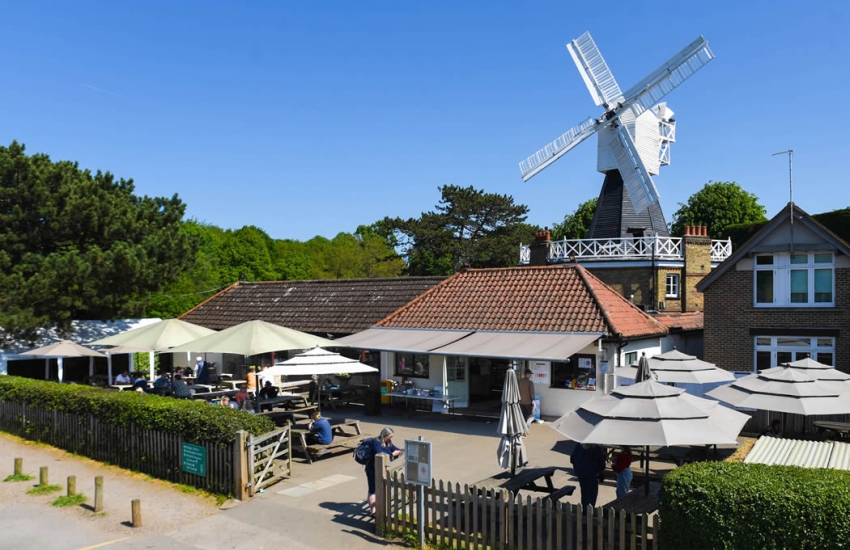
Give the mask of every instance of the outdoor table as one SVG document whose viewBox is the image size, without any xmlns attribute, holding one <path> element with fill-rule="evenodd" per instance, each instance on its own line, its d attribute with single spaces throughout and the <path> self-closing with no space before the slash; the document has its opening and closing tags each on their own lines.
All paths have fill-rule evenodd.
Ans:
<svg viewBox="0 0 850 550">
<path fill-rule="evenodd" d="M 260 408 L 265 407 L 273 408 L 281 404 L 285 408 L 292 408 L 299 405 L 306 406 L 307 404 L 305 399 L 301 395 L 286 394 L 267 399 L 258 399 L 258 405 Z"/>
<path fill-rule="evenodd" d="M 132 390 L 133 386 L 132 384 L 113 384 L 108 387 L 118 389 L 119 391 Z"/>
<path fill-rule="evenodd" d="M 832 431 L 836 433 L 840 439 L 847 439 L 850 434 L 850 423 L 833 421 L 815 421 L 813 424 L 817 430 L 817 433 L 823 433 L 826 431 Z"/>
<path fill-rule="evenodd" d="M 521 490 L 554 493 L 558 490 L 553 486 L 552 478 L 556 470 L 556 467 L 543 467 L 539 468 L 528 468 L 523 470 L 512 476 L 509 471 L 505 471 L 472 484 L 476 489 L 485 490 L 504 489 L 514 494 Z M 542 479 L 545 481 L 545 486 L 538 485 L 537 482 Z"/>
<path fill-rule="evenodd" d="M 192 385 L 188 385 L 187 388 L 194 390 L 196 394 L 208 393 L 213 390 L 213 386 L 209 385 L 199 384 Z"/>
<path fill-rule="evenodd" d="M 224 396 L 233 397 L 239 392 L 236 390 L 228 390 L 224 391 L 213 391 L 202 393 L 196 393 L 194 397 L 197 399 L 210 400 L 219 399 Z"/>
<path fill-rule="evenodd" d="M 414 395 L 398 392 L 392 392 L 387 394 L 391 398 L 391 405 L 396 398 L 404 400 L 406 409 L 408 410 L 408 415 L 413 414 L 413 406 L 416 400 L 424 400 L 434 402 L 441 402 L 450 416 L 452 415 L 453 408 L 456 397 L 452 397 L 445 395 L 430 395 L 426 396 L 422 395 Z"/>
<path fill-rule="evenodd" d="M 224 386 L 230 387 L 233 389 L 238 389 L 240 385 L 245 384 L 247 384 L 247 380 L 222 380 L 221 383 Z"/>
</svg>

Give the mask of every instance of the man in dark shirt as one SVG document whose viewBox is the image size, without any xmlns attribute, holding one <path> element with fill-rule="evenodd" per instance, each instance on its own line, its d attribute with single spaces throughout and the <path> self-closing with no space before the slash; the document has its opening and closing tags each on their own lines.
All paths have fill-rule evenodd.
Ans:
<svg viewBox="0 0 850 550">
<path fill-rule="evenodd" d="M 576 476 L 579 480 L 581 499 L 581 504 L 595 506 L 598 495 L 599 481 L 605 469 L 606 459 L 605 452 L 600 445 L 576 443 L 570 457 Z"/>
<path fill-rule="evenodd" d="M 534 420 L 534 402 L 535 394 L 534 385 L 531 379 L 533 372 L 526 367 L 523 378 L 518 381 L 519 392 L 520 396 L 520 407 L 527 424 L 527 428 Z"/>
<path fill-rule="evenodd" d="M 267 380 L 262 388 L 259 393 L 259 399 L 272 399 L 278 396 L 279 390 L 278 388 L 272 385 L 271 381 Z M 262 410 L 271 411 L 274 405 L 270 404 L 262 404 L 261 407 Z"/>
<path fill-rule="evenodd" d="M 194 395 L 194 390 L 190 389 L 182 379 L 182 377 L 179 373 L 174 375 L 173 390 L 173 396 L 180 398 L 191 398 L 192 395 Z"/>
</svg>

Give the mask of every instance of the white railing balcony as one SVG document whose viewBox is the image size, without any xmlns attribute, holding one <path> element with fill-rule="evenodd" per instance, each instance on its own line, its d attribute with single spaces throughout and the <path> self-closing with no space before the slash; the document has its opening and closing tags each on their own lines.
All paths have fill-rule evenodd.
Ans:
<svg viewBox="0 0 850 550">
<path fill-rule="evenodd" d="M 598 260 L 684 260 L 683 239 L 676 237 L 653 236 L 649 237 L 602 239 L 585 239 L 553 241 L 548 243 L 549 247 L 547 258 L 548 263 L 557 263 L 571 261 Z M 732 254 L 731 238 L 726 240 L 713 240 L 711 244 L 711 261 L 720 263 Z M 520 245 L 520 265 L 528 265 L 530 261 L 530 245 Z"/>
</svg>

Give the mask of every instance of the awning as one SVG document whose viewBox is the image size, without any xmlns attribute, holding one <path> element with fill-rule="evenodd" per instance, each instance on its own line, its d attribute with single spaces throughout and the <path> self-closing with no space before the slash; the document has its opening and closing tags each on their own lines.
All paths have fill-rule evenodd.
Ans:
<svg viewBox="0 0 850 550">
<path fill-rule="evenodd" d="M 398 351 L 426 353 L 473 334 L 468 331 L 459 331 L 407 329 L 373 328 L 335 340 L 336 343 L 343 344 L 347 346 L 370 350 Z"/>
<path fill-rule="evenodd" d="M 460 355 L 560 361 L 570 356 L 599 339 L 603 335 L 593 333 L 563 334 L 520 333 L 500 332 L 477 332 L 465 338 L 446 344 L 438 349 L 434 349 L 433 353 L 449 355 Z"/>
</svg>

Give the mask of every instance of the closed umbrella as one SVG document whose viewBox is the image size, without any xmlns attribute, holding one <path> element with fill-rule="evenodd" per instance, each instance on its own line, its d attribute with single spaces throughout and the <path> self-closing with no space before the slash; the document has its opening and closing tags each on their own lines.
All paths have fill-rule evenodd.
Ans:
<svg viewBox="0 0 850 550">
<path fill-rule="evenodd" d="M 648 366 L 657 381 L 666 383 L 681 384 L 706 384 L 728 382 L 734 381 L 735 377 L 731 372 L 720 368 L 711 363 L 701 360 L 694 356 L 686 354 L 675 349 L 668 352 L 654 356 L 648 359 Z M 638 369 L 634 367 L 624 367 L 617 370 L 617 375 L 630 378 L 636 378 Z"/>
<path fill-rule="evenodd" d="M 271 323 L 260 320 L 251 320 L 176 346 L 171 351 L 184 351 L 226 353 L 249 356 L 285 350 L 306 349 L 318 346 L 338 346 L 333 341 Z"/>
<path fill-rule="evenodd" d="M 30 356 L 36 356 L 48 358 L 57 358 L 58 368 L 57 374 L 60 382 L 63 380 L 63 357 L 105 357 L 102 353 L 85 347 L 69 340 L 61 340 L 61 341 L 21 353 L 21 355 Z M 46 378 L 48 378 L 48 362 L 45 365 Z"/>
<path fill-rule="evenodd" d="M 497 451 L 497 457 L 500 467 L 511 470 L 511 475 L 515 475 L 516 467 L 527 463 L 524 435 L 527 429 L 527 425 L 520 406 L 520 396 L 515 369 L 507 369 L 502 394 L 502 403 L 497 432 L 502 435 Z"/>
<path fill-rule="evenodd" d="M 366 373 L 377 372 L 377 369 L 353 359 L 345 357 L 337 353 L 328 351 L 319 347 L 316 347 L 275 365 L 263 371 L 265 376 L 284 375 L 322 375 L 342 373 Z M 321 384 L 318 384 L 319 397 L 318 402 L 321 409 Z"/>
<path fill-rule="evenodd" d="M 645 353 L 642 353 L 638 365 L 635 375 L 635 382 L 637 383 L 653 379 L 653 375 L 650 369 L 648 361 Z"/>
<path fill-rule="evenodd" d="M 611 394 L 587 402 L 572 412 L 565 415 L 550 425 L 560 433 L 577 442 L 614 446 L 626 445 L 644 447 L 646 454 L 650 446 L 736 444 L 738 435 L 749 418 L 747 415 L 723 406 L 714 401 L 686 394 L 683 389 L 664 385 L 650 380 L 615 389 Z M 648 494 L 648 460 L 646 460 L 645 490 Z"/>
</svg>

